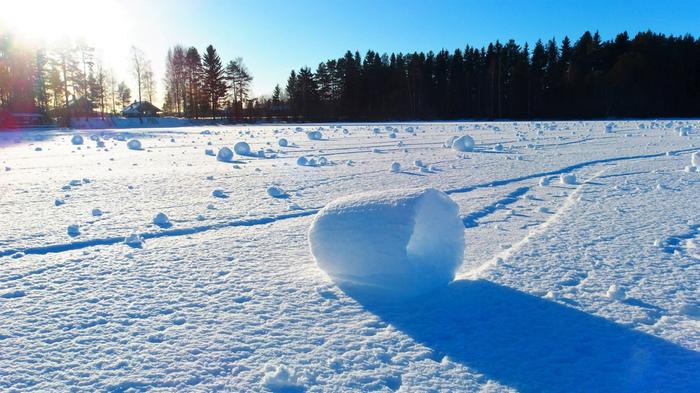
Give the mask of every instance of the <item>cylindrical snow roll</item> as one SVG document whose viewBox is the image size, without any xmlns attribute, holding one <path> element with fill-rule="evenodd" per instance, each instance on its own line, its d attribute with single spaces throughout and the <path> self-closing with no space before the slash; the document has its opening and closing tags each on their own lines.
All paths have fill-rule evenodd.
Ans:
<svg viewBox="0 0 700 393">
<path fill-rule="evenodd" d="M 310 228 L 309 237 L 311 252 L 319 266 L 346 292 L 371 300 L 383 300 L 409 297 L 425 293 L 445 285 L 451 281 L 462 262 L 464 247 L 464 227 L 459 215 L 459 206 L 442 191 L 431 189 L 366 193 L 342 198 L 330 203 L 317 214 Z"/>
</svg>

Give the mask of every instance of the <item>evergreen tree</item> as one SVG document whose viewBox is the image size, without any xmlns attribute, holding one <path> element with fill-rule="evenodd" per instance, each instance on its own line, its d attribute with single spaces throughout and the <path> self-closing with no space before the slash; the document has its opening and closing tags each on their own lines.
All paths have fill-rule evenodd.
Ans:
<svg viewBox="0 0 700 393">
<path fill-rule="evenodd" d="M 224 69 L 221 60 L 212 45 L 209 45 L 206 49 L 205 54 L 202 59 L 203 81 L 204 90 L 207 95 L 209 100 L 212 118 L 216 118 L 216 113 L 219 107 L 219 101 L 226 93 L 227 87 L 225 81 Z"/>
</svg>

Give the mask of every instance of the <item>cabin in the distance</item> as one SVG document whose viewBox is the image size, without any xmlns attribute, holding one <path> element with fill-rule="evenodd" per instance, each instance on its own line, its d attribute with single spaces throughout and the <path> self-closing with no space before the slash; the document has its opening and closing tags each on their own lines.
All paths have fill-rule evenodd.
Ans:
<svg viewBox="0 0 700 393">
<path fill-rule="evenodd" d="M 133 103 L 126 107 L 122 111 L 122 115 L 127 118 L 140 117 L 156 117 L 162 110 L 147 101 L 134 101 Z"/>
</svg>

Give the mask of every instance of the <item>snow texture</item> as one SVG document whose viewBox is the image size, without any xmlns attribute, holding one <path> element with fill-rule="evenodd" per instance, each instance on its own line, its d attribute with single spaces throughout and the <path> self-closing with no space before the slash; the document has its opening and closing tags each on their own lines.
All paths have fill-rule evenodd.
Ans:
<svg viewBox="0 0 700 393">
<path fill-rule="evenodd" d="M 95 128 L 90 134 L 72 129 L 8 130 L 0 136 L 0 206 L 0 391 L 14 392 L 274 392 L 700 392 L 700 177 L 692 158 L 700 145 L 700 120 L 541 121 L 318 124 L 199 125 L 180 119 L 118 119 L 108 124 L 98 119 L 72 120 Z M 405 195 L 430 188 L 442 191 L 458 206 L 457 218 L 466 243 L 453 281 L 443 265 L 400 287 L 394 299 L 388 293 L 405 267 L 415 222 L 407 218 L 419 211 L 417 200 L 442 200 Z M 356 270 L 364 283 L 373 270 L 381 286 L 356 293 L 321 269 L 310 252 L 309 231 L 315 219 L 325 216 L 340 234 L 320 243 L 332 268 Z M 202 152 L 243 140 L 254 142 L 256 155 L 238 156 L 225 165 Z M 479 142 L 470 153 L 455 152 L 446 141 L 466 133 Z M 342 214 L 318 214 L 340 198 L 362 200 Z M 435 272 L 444 272 L 444 281 L 422 295 L 405 295 L 432 281 Z M 443 236 L 446 221 L 435 215 L 425 226 Z M 152 222 L 158 212 L 166 213 L 173 225 L 165 229 Z M 284 188 L 287 198 L 272 198 L 265 192 L 270 185 Z M 148 151 L 132 151 L 126 145 L 131 139 L 141 140 Z M 444 248 L 416 261 L 443 261 Z M 395 205 L 362 193 L 381 190 Z M 306 131 L 322 131 L 322 141 L 307 140 Z M 575 184 L 560 184 L 561 174 L 575 175 Z M 76 133 L 85 138 L 82 147 L 71 144 Z M 400 173 L 389 173 L 393 161 L 403 164 Z M 79 236 L 68 235 L 70 225 L 78 226 Z M 278 147 L 280 137 L 288 140 L 290 147 Z M 372 264 L 358 258 L 366 255 L 379 262 Z M 301 156 L 311 165 L 296 165 Z"/>
</svg>

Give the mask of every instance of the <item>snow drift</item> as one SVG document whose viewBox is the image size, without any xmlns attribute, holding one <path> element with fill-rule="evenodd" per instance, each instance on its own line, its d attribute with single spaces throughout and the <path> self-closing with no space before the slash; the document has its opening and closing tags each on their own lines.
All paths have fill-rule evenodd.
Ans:
<svg viewBox="0 0 700 393">
<path fill-rule="evenodd" d="M 410 297 L 425 293 L 445 285 L 451 281 L 462 261 L 464 248 L 464 228 L 459 216 L 459 206 L 440 190 L 430 189 L 365 193 L 339 199 L 329 204 L 318 213 L 311 226 L 309 233 L 310 250 L 317 263 L 342 289 L 351 294 L 369 300 L 389 300 Z"/>
</svg>

